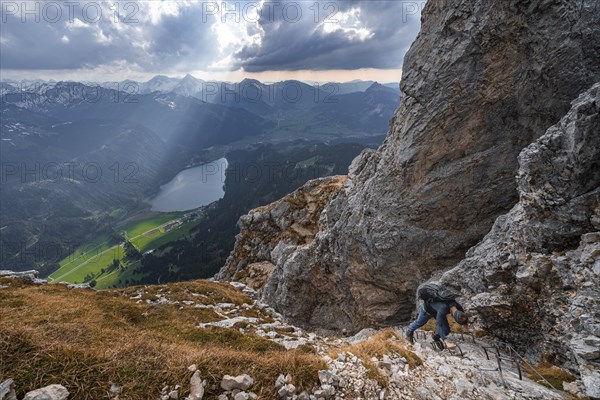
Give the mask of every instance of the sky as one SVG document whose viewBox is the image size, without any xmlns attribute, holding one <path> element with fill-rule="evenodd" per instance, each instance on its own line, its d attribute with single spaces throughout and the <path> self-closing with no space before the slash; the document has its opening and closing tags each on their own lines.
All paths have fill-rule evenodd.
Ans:
<svg viewBox="0 0 600 400">
<path fill-rule="evenodd" d="M 94 81 L 147 80 L 155 75 L 182 76 L 189 73 L 198 78 L 235 81 L 248 77 L 268 82 L 289 79 L 342 82 L 357 79 L 393 82 L 400 80 L 403 57 L 420 29 L 420 12 L 426 1 L 378 0 L 348 1 L 293 1 L 289 0 L 231 1 L 79 1 L 0 1 L 0 79 L 42 79 Z"/>
</svg>

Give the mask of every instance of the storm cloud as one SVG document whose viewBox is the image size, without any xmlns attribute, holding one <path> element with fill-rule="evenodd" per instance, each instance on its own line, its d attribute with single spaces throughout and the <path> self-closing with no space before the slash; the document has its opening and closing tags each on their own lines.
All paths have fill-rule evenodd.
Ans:
<svg viewBox="0 0 600 400">
<path fill-rule="evenodd" d="M 320 2 L 318 15 L 315 9 L 317 3 L 296 3 L 301 6 L 303 18 L 295 23 L 290 15 L 286 18 L 284 13 L 275 13 L 275 18 L 261 18 L 258 24 L 261 34 L 260 45 L 246 46 L 235 54 L 238 65 L 249 71 L 264 71 L 276 68 L 293 70 L 304 69 L 324 70 L 328 69 L 389 68 L 401 68 L 403 56 L 414 39 L 420 27 L 420 12 L 425 2 L 405 1 L 339 1 L 337 2 Z"/>
<path fill-rule="evenodd" d="M 12 70 L 67 70 L 108 68 L 159 73 L 198 70 L 244 70 L 250 72 L 286 70 L 316 70 L 372 68 L 386 69 L 401 68 L 403 56 L 419 29 L 420 10 L 425 1 L 261 1 L 222 2 L 202 1 L 40 2 L 3 1 L 0 11 L 0 68 Z"/>
<path fill-rule="evenodd" d="M 118 12 L 109 3 L 83 2 L 79 6 L 68 9 L 68 2 L 54 2 L 63 14 L 57 21 L 55 9 L 42 7 L 49 3 L 33 2 L 22 3 L 6 1 L 2 3 L 1 57 L 0 66 L 7 69 L 67 69 L 92 68 L 104 65 L 117 64 L 137 66 L 142 70 L 157 71 L 164 69 L 179 69 L 184 70 L 208 63 L 220 54 L 209 44 L 215 42 L 216 37 L 211 28 L 212 20 L 202 24 L 202 9 L 200 3 L 171 2 L 172 6 L 160 6 L 160 2 L 133 2 L 121 3 Z M 18 8 L 8 7 L 14 3 Z M 28 5 L 26 10 L 22 4 Z"/>
</svg>

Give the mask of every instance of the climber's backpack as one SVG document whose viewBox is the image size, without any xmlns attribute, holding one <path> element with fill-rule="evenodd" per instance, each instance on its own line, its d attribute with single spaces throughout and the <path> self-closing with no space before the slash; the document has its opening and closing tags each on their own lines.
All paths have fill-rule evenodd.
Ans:
<svg viewBox="0 0 600 400">
<path fill-rule="evenodd" d="M 420 285 L 417 290 L 417 296 L 427 304 L 432 302 L 439 301 L 445 302 L 454 300 L 459 297 L 459 293 L 451 289 L 432 282 L 427 282 Z"/>
</svg>

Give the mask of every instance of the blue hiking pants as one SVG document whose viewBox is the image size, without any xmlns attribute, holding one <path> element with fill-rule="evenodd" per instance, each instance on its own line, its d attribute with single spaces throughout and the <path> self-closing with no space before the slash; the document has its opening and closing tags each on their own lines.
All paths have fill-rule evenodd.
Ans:
<svg viewBox="0 0 600 400">
<path fill-rule="evenodd" d="M 450 331 L 450 327 L 446 316 L 450 313 L 450 308 L 448 304 L 444 302 L 434 302 L 429 304 L 430 308 L 436 312 L 435 316 L 436 320 L 436 333 L 440 336 L 442 340 L 445 340 Z M 411 323 L 408 328 L 407 333 L 411 334 L 419 328 L 425 325 L 435 315 L 430 315 L 426 310 L 423 303 L 419 309 L 419 314 L 416 320 Z"/>
</svg>

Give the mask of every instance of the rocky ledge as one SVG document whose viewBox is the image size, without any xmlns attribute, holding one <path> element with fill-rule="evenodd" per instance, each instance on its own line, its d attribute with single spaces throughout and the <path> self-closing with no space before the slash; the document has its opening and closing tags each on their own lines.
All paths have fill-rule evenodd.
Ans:
<svg viewBox="0 0 600 400">
<path fill-rule="evenodd" d="M 216 276 L 217 279 L 241 281 L 261 293 L 279 258 L 291 252 L 296 247 L 311 243 L 319 229 L 319 219 L 324 207 L 344 186 L 347 180 L 347 176 L 334 176 L 309 181 L 297 190 L 281 199 L 268 205 L 251 210 L 248 214 L 241 217 L 238 223 L 240 231 L 236 238 L 234 249 L 228 258 L 225 265 Z"/>
<path fill-rule="evenodd" d="M 48 279 L 39 278 L 39 271 L 35 270 L 20 271 L 4 270 L 0 270 L 0 277 L 6 278 L 17 279 L 24 282 L 34 284 L 48 284 Z M 92 289 L 89 285 L 85 283 L 77 284 L 66 282 L 54 282 L 57 284 L 64 285 L 71 289 L 77 288 L 82 289 Z"/>
</svg>

